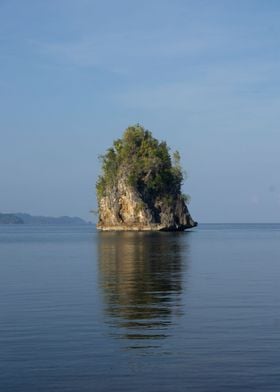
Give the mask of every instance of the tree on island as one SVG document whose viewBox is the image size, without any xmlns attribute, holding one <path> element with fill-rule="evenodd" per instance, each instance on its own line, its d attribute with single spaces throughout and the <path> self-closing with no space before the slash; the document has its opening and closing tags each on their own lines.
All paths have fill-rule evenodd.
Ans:
<svg viewBox="0 0 280 392">
<path fill-rule="evenodd" d="M 102 173 L 99 177 L 96 185 L 99 210 L 99 229 L 111 229 L 180 230 L 195 225 L 189 214 L 185 203 L 188 199 L 188 195 L 182 194 L 181 189 L 184 177 L 180 162 L 180 153 L 176 150 L 171 157 L 169 148 L 165 142 L 160 142 L 152 136 L 151 132 L 138 125 L 128 127 L 121 138 L 114 141 L 112 147 L 108 149 L 106 153 L 100 157 L 102 164 Z"/>
</svg>

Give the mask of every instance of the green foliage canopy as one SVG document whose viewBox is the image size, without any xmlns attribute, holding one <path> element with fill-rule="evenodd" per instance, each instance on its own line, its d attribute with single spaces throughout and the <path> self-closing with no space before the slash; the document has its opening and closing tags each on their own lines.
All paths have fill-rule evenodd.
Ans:
<svg viewBox="0 0 280 392">
<path fill-rule="evenodd" d="M 160 142 L 151 135 L 153 134 L 138 124 L 126 129 L 121 139 L 115 140 L 112 147 L 107 150 L 106 154 L 100 157 L 102 164 L 102 175 L 99 176 L 96 186 L 97 190 L 97 196 L 99 201 L 111 189 L 115 187 L 117 179 L 121 176 L 127 179 L 128 185 L 135 187 L 142 195 L 144 199 L 158 197 L 156 196 L 167 197 L 181 193 L 181 186 L 184 178 L 180 162 L 180 155 L 177 150 L 171 159 L 170 150 L 165 142 Z"/>
</svg>

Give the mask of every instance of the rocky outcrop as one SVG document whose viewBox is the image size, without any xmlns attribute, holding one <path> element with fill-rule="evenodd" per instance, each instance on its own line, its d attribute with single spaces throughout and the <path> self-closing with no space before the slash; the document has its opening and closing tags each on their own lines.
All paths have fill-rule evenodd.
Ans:
<svg viewBox="0 0 280 392">
<path fill-rule="evenodd" d="M 164 199 L 158 197 L 153 204 L 145 202 L 139 192 L 131 186 L 127 185 L 122 178 L 115 187 L 105 196 L 101 198 L 99 205 L 99 221 L 96 228 L 105 231 L 121 231 L 125 230 L 138 231 L 182 231 L 189 228 L 195 227 L 197 223 L 193 221 L 182 195 L 173 195 L 173 198 L 168 202 Z"/>
<path fill-rule="evenodd" d="M 181 231 L 198 225 L 191 217 L 185 202 L 188 197 L 180 192 L 184 176 L 180 164 L 180 155 L 176 151 L 171 158 L 166 142 L 160 142 L 152 136 L 151 132 L 138 125 L 127 128 L 122 138 L 114 141 L 113 146 L 107 150 L 106 154 L 101 156 L 102 164 L 102 173 L 99 177 L 96 186 L 98 203 L 99 221 L 96 227 L 101 230 L 168 231 Z"/>
</svg>

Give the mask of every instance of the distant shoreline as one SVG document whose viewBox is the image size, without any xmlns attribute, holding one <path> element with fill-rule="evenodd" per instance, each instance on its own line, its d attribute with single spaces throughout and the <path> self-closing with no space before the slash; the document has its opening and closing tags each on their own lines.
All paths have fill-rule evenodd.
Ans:
<svg viewBox="0 0 280 392">
<path fill-rule="evenodd" d="M 0 225 L 12 224 L 12 225 L 16 224 L 33 225 L 70 225 L 68 226 L 75 225 L 93 225 L 93 223 L 85 221 L 85 220 L 79 217 L 62 216 L 58 217 L 35 216 L 25 213 L 0 213 Z"/>
</svg>

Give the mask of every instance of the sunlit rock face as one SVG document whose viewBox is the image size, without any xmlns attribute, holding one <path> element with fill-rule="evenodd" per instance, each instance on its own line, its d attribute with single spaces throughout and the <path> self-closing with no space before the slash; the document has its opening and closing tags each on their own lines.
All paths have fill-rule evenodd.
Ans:
<svg viewBox="0 0 280 392">
<path fill-rule="evenodd" d="M 150 132 L 139 126 L 127 128 L 122 138 L 114 142 L 114 147 L 108 150 L 107 154 L 103 156 L 103 172 L 97 183 L 98 208 L 99 218 L 97 228 L 106 231 L 118 230 L 149 231 L 181 231 L 198 225 L 192 219 L 185 202 L 186 197 L 181 192 L 181 185 L 183 177 L 179 163 L 179 154 L 176 155 L 176 162 L 172 163 L 168 148 L 164 142 L 160 143 L 152 137 Z"/>
<path fill-rule="evenodd" d="M 194 227 L 198 224 L 193 220 L 181 195 L 173 195 L 172 203 L 166 206 L 159 196 L 152 205 L 147 203 L 141 198 L 141 194 L 135 189 L 126 185 L 120 180 L 118 186 L 108 192 L 108 196 L 102 197 L 99 204 L 99 220 L 97 228 L 101 230 L 131 230 L 180 231 Z"/>
</svg>

